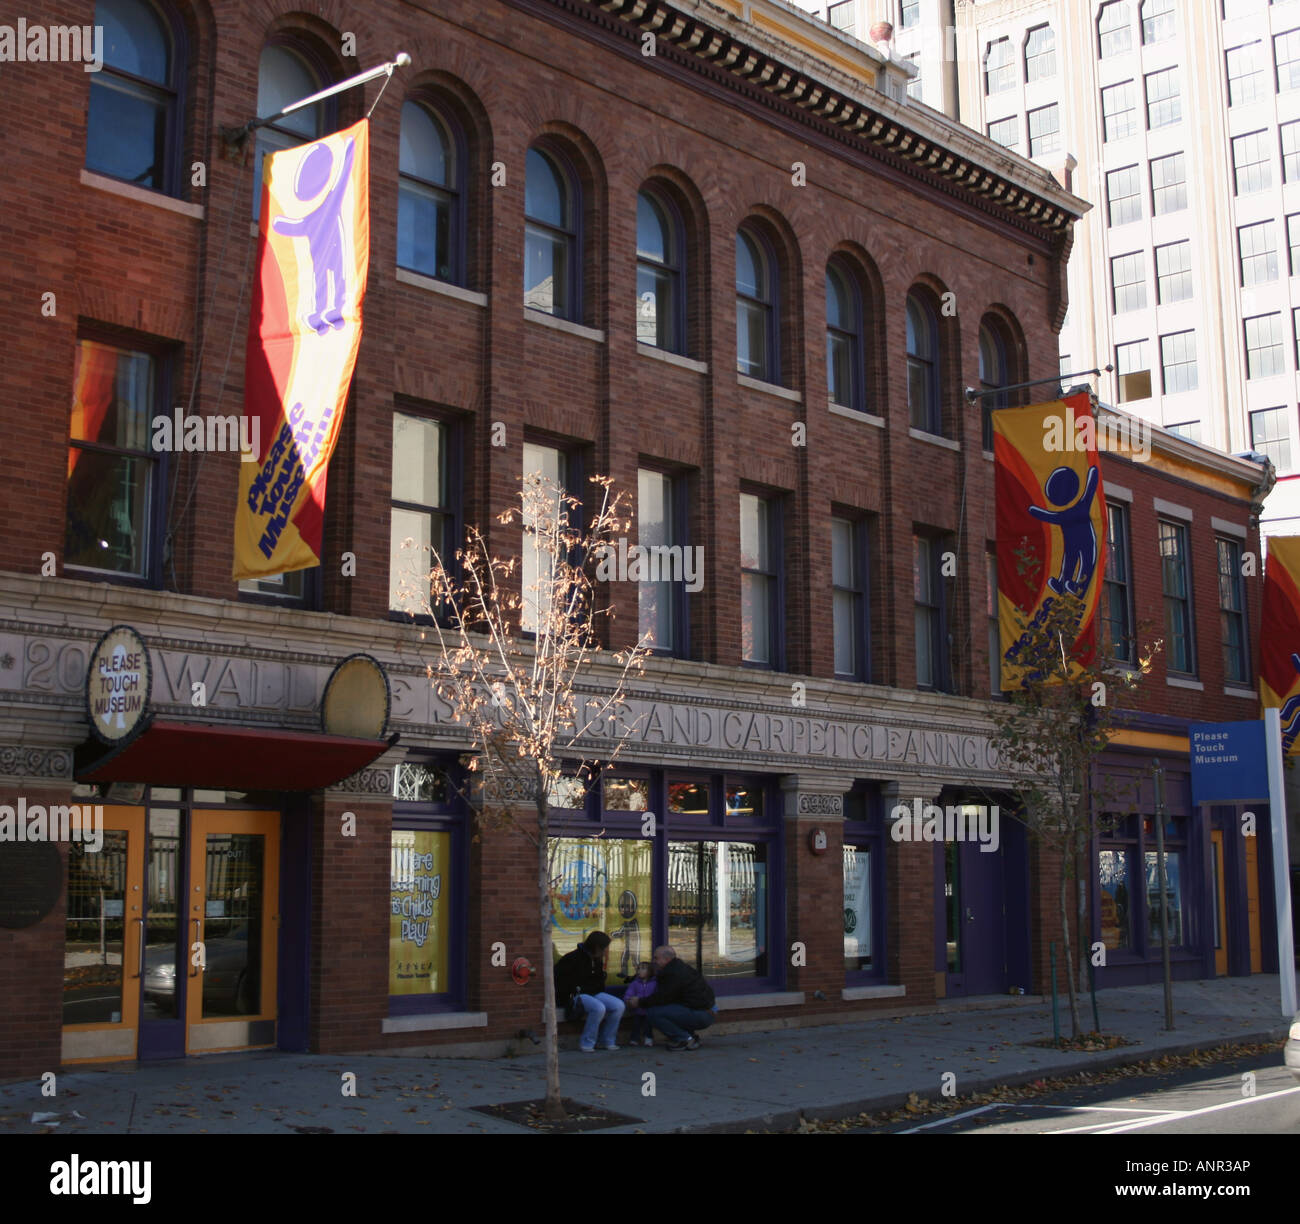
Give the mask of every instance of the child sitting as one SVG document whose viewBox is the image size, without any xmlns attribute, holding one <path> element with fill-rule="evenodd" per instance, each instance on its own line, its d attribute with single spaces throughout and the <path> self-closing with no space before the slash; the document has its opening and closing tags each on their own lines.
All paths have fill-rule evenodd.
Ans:
<svg viewBox="0 0 1300 1224">
<path fill-rule="evenodd" d="M 655 992 L 655 984 L 652 974 L 652 966 L 650 962 L 642 961 L 637 966 L 636 976 L 630 980 L 624 993 L 624 999 L 633 998 L 643 999 L 649 997 Z M 644 1010 L 639 1008 L 628 1008 L 631 1018 L 631 1045 L 653 1046 L 648 1016 Z"/>
</svg>

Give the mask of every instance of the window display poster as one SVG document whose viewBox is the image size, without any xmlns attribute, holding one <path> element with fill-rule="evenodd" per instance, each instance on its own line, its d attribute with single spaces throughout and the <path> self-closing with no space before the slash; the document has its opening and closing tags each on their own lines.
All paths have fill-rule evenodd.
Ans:
<svg viewBox="0 0 1300 1224">
<path fill-rule="evenodd" d="M 843 847 L 843 891 L 844 953 L 846 960 L 859 960 L 864 968 L 869 963 L 872 951 L 871 936 L 871 912 L 869 888 L 870 848 L 848 845 Z"/>
<path fill-rule="evenodd" d="M 1130 890 L 1128 852 L 1122 849 L 1104 849 L 1099 852 L 1099 866 L 1101 937 L 1107 950 L 1129 949 L 1130 945 Z"/>
<path fill-rule="evenodd" d="M 587 838 L 552 838 L 551 886 L 553 955 L 555 960 L 571 951 L 593 931 L 602 930 L 612 938 L 606 965 L 609 985 L 617 985 L 634 974 L 637 963 L 652 957 L 652 841 L 644 840 Z"/>
<path fill-rule="evenodd" d="M 391 848 L 390 972 L 389 995 L 414 995 L 446 992 L 449 988 L 449 960 L 451 834 L 408 830 L 393 830 Z"/>
</svg>

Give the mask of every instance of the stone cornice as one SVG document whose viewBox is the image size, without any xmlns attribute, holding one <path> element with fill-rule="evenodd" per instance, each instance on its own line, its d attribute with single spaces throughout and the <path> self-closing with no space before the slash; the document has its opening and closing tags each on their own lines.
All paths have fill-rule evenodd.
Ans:
<svg viewBox="0 0 1300 1224">
<path fill-rule="evenodd" d="M 655 34 L 655 62 L 685 70 L 698 82 L 706 82 L 759 104 L 769 113 L 813 130 L 818 138 L 861 153 L 976 210 L 1056 246 L 1090 205 L 1062 188 L 1047 171 L 1000 148 L 982 136 L 934 110 L 906 100 L 896 100 L 837 69 L 764 35 L 706 0 L 695 0 L 692 12 L 661 0 L 508 0 L 511 4 L 541 17 L 589 26 L 639 60 L 642 35 Z"/>
</svg>

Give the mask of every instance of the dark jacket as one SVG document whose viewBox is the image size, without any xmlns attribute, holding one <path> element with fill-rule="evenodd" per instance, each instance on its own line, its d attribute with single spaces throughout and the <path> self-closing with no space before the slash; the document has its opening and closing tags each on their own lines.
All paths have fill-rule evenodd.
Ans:
<svg viewBox="0 0 1300 1224">
<path fill-rule="evenodd" d="M 584 945 L 580 944 L 571 952 L 562 957 L 555 965 L 554 971 L 557 1006 L 563 1008 L 576 988 L 589 995 L 599 994 L 606 989 L 606 972 L 597 962 Z"/>
<path fill-rule="evenodd" d="M 693 1010 L 710 1010 L 715 1004 L 714 991 L 703 976 L 694 968 L 679 958 L 674 958 L 658 970 L 655 978 L 656 988 L 654 994 L 640 1003 L 640 1007 L 654 1007 L 672 1004 L 681 1004 Z"/>
</svg>

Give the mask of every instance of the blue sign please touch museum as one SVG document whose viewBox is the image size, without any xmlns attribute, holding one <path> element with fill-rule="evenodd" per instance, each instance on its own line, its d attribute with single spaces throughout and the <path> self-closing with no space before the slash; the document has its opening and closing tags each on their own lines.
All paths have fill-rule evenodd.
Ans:
<svg viewBox="0 0 1300 1224">
<path fill-rule="evenodd" d="M 1262 719 L 1238 722 L 1191 724 L 1189 728 L 1190 767 L 1193 804 L 1232 803 L 1243 801 L 1268 800 L 1269 793 L 1264 724 Z"/>
</svg>

